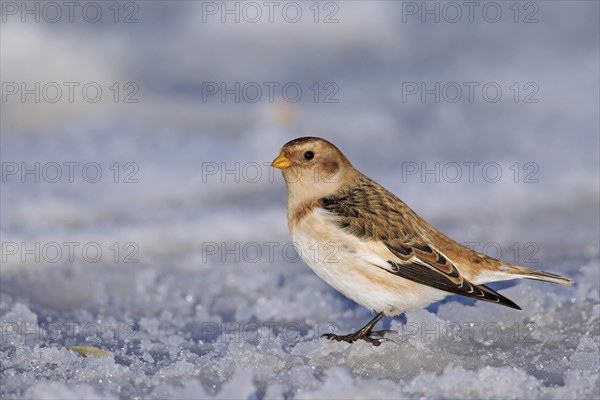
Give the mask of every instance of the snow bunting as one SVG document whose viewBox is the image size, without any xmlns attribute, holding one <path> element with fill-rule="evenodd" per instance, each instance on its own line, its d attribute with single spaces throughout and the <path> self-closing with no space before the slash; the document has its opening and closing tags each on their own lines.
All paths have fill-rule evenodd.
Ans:
<svg viewBox="0 0 600 400">
<path fill-rule="evenodd" d="M 517 304 L 484 285 L 489 282 L 523 278 L 562 284 L 573 283 L 569 278 L 508 263 L 468 249 L 437 230 L 393 194 L 357 170 L 337 147 L 324 139 L 313 137 L 305 137 L 293 140 L 284 145 L 279 156 L 272 162 L 272 166 L 282 170 L 288 193 L 288 226 L 292 240 L 301 256 L 317 275 L 350 299 L 376 312 L 376 316 L 363 328 L 349 335 L 322 335 L 333 340 L 351 342 L 361 339 L 379 346 L 388 331 L 373 331 L 373 327 L 384 315 L 395 316 L 407 310 L 422 308 L 453 293 L 521 310 Z"/>
</svg>

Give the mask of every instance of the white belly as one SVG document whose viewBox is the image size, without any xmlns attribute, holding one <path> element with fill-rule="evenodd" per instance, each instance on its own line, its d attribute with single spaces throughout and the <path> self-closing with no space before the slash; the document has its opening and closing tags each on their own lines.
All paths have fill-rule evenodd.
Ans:
<svg viewBox="0 0 600 400">
<path fill-rule="evenodd" d="M 324 210 L 316 209 L 306 216 L 294 227 L 290 229 L 290 234 L 298 252 L 303 259 L 318 276 L 347 297 L 372 310 L 384 312 L 388 315 L 396 315 L 406 310 L 422 308 L 450 294 L 397 276 L 377 266 L 382 265 L 387 261 L 374 254 L 363 241 L 339 229 Z"/>
</svg>

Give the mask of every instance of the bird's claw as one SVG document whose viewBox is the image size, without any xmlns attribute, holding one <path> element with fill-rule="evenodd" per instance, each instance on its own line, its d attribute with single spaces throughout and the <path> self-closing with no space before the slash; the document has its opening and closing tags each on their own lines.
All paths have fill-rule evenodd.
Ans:
<svg viewBox="0 0 600 400">
<path fill-rule="evenodd" d="M 352 343 L 358 340 L 363 340 L 368 342 L 375 346 L 379 346 L 380 344 L 386 341 L 394 341 L 389 339 L 384 338 L 384 335 L 390 333 L 397 333 L 396 331 L 390 330 L 383 330 L 379 331 L 359 332 L 353 334 L 345 335 L 338 335 L 330 333 L 324 334 L 321 336 L 330 340 L 341 341 Z"/>
</svg>

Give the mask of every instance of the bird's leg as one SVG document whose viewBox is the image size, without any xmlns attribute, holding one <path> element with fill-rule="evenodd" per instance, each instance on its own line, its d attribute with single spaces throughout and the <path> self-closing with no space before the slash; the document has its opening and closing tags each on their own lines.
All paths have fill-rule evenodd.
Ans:
<svg viewBox="0 0 600 400">
<path fill-rule="evenodd" d="M 373 319 L 362 328 L 356 332 L 351 334 L 345 335 L 337 335 L 329 333 L 321 336 L 325 337 L 331 340 L 341 341 L 345 341 L 351 343 L 359 339 L 364 340 L 378 347 L 383 341 L 389 340 L 382 337 L 388 333 L 395 332 L 390 330 L 372 331 L 373 328 L 382 317 L 383 319 L 384 313 L 380 311 Z"/>
</svg>

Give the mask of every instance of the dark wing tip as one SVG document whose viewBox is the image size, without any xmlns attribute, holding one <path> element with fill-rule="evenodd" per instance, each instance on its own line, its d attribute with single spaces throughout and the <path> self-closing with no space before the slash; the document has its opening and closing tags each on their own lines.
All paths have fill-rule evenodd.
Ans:
<svg viewBox="0 0 600 400">
<path fill-rule="evenodd" d="M 484 285 L 477 285 L 477 287 L 481 289 L 484 294 L 483 300 L 497 303 L 504 306 L 519 310 L 522 310 L 522 308 L 511 300 L 503 296 L 497 292 Z"/>
</svg>

